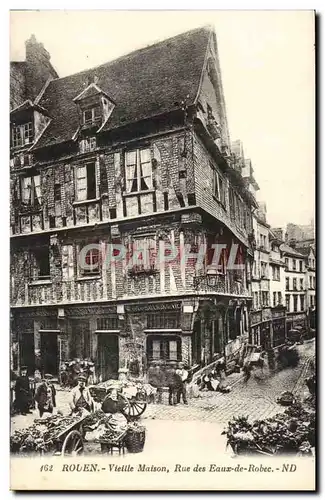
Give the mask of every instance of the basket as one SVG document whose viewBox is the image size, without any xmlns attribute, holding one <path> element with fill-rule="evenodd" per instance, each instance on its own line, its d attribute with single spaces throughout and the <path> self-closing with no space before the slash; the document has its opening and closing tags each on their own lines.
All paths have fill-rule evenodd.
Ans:
<svg viewBox="0 0 325 500">
<path fill-rule="evenodd" d="M 145 442 L 146 434 L 145 428 L 141 426 L 135 429 L 128 429 L 125 439 L 125 445 L 129 453 L 138 453 L 143 451 L 144 446 Z"/>
</svg>

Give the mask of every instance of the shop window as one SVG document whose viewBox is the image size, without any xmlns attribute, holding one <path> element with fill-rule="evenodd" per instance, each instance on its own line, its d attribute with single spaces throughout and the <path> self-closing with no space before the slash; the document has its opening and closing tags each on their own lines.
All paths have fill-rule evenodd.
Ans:
<svg viewBox="0 0 325 500">
<path fill-rule="evenodd" d="M 155 313 L 151 313 L 147 315 L 147 329 L 175 329 L 179 328 L 180 324 L 180 313 L 157 312 Z"/>
<path fill-rule="evenodd" d="M 134 193 L 153 189 L 152 168 L 151 156 L 150 149 L 138 149 L 133 151 L 129 151 L 125 153 L 125 166 L 126 188 L 126 193 Z"/>
<path fill-rule="evenodd" d="M 98 318 L 97 321 L 97 330 L 118 330 L 118 317 L 116 316 L 110 316 L 112 317 Z"/>
<path fill-rule="evenodd" d="M 179 337 L 163 336 L 150 336 L 147 340 L 147 354 L 149 362 L 153 360 L 158 361 L 158 360 L 165 361 L 181 361 L 181 340 Z"/>
</svg>

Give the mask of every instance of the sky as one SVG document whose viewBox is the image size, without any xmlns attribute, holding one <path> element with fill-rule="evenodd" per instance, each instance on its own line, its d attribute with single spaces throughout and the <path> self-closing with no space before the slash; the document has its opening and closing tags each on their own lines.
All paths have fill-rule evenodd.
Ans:
<svg viewBox="0 0 325 500">
<path fill-rule="evenodd" d="M 219 50 L 219 55 L 231 140 L 242 139 L 245 157 L 252 159 L 255 177 L 260 187 L 258 199 L 266 202 L 268 222 L 274 227 L 284 227 L 289 222 L 307 225 L 315 215 L 315 110 L 314 43 L 314 16 L 312 11 L 116 11 L 79 11 L 50 10 L 46 11 L 11 11 L 10 60 L 24 60 L 25 52 L 24 42 L 33 33 L 51 54 L 51 61 L 61 77 L 104 63 L 134 50 L 194 28 L 209 24 L 215 27 Z"/>
</svg>

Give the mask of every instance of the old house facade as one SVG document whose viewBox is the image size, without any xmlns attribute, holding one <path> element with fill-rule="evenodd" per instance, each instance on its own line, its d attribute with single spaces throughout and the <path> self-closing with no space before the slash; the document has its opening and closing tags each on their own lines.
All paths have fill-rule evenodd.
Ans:
<svg viewBox="0 0 325 500">
<path fill-rule="evenodd" d="M 257 204 L 243 179 L 241 162 L 231 151 L 215 32 L 209 28 L 201 28 L 145 48 L 93 69 L 63 78 L 48 79 L 36 97 L 27 99 L 11 110 L 11 334 L 19 349 L 18 362 L 27 365 L 31 373 L 39 362 L 43 371 L 56 374 L 62 361 L 71 358 L 92 358 L 100 378 L 116 377 L 119 369 L 127 366 L 133 375 L 144 373 L 150 360 L 182 360 L 191 365 L 202 365 L 224 356 L 229 364 L 237 356 L 243 340 L 248 337 L 253 233 L 251 209 Z M 234 261 L 241 269 L 228 269 L 227 263 L 233 246 L 236 250 Z M 215 243 L 225 247 L 217 264 L 213 259 Z"/>
<path fill-rule="evenodd" d="M 298 326 L 305 328 L 307 326 L 306 319 L 307 319 L 306 314 L 307 307 L 306 300 L 306 272 L 304 255 L 297 251 L 295 244 L 292 240 L 290 245 L 284 242 L 280 248 L 285 263 L 286 297 L 285 295 L 287 314 L 287 331 Z"/>
</svg>

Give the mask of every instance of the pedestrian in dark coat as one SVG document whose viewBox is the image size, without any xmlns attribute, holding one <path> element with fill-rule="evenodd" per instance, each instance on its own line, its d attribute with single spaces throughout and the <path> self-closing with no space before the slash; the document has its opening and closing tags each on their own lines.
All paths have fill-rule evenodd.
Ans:
<svg viewBox="0 0 325 500">
<path fill-rule="evenodd" d="M 15 386 L 15 407 L 20 414 L 26 415 L 27 413 L 31 413 L 30 408 L 31 399 L 30 384 L 29 378 L 27 374 L 27 367 L 22 367 L 20 376 L 17 378 Z"/>
<path fill-rule="evenodd" d="M 36 392 L 35 399 L 38 404 L 38 407 L 40 418 L 42 417 L 44 413 L 48 413 L 52 414 L 53 410 L 56 406 L 56 391 L 54 385 L 49 380 L 45 378 L 39 386 Z"/>
</svg>

